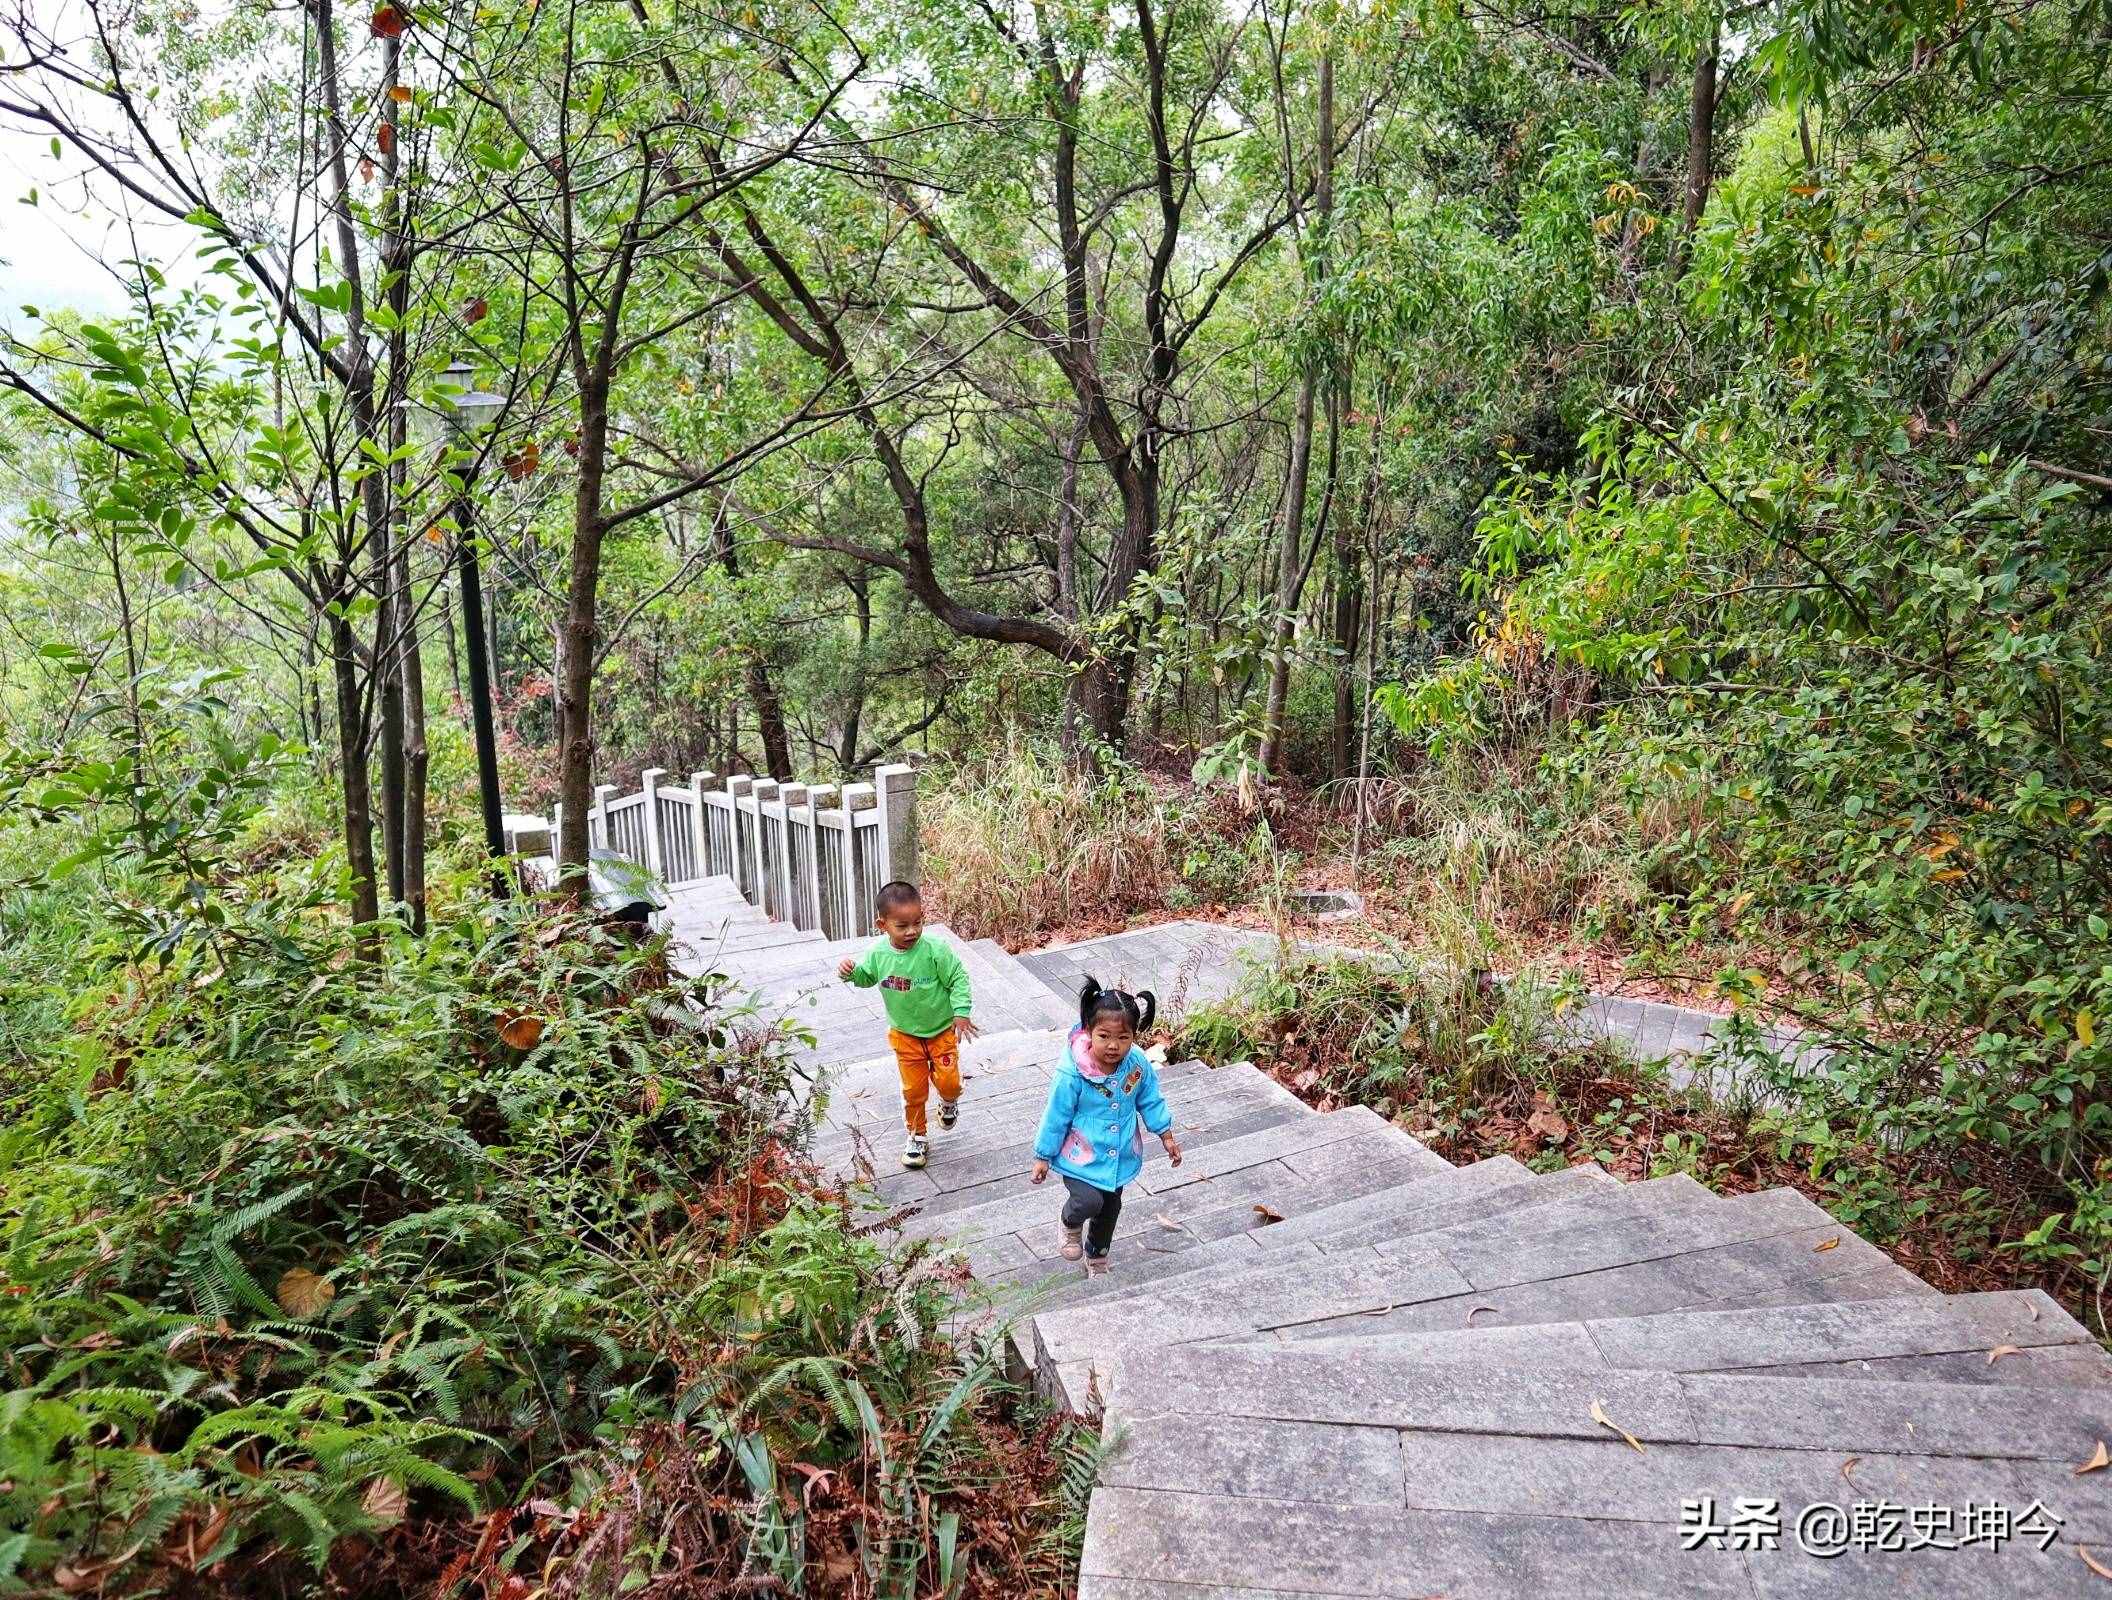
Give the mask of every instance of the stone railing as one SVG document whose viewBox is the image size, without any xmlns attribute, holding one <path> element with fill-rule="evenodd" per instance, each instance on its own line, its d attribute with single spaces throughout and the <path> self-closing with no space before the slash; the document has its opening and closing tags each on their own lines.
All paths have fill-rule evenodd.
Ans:
<svg viewBox="0 0 2112 1600">
<path fill-rule="evenodd" d="M 618 796 L 613 786 L 600 786 L 590 812 L 589 842 L 646 868 L 670 889 L 717 876 L 730 880 L 746 900 L 774 918 L 831 939 L 853 937 L 869 929 L 875 895 L 882 884 L 897 878 L 915 881 L 917 870 L 916 774 L 906 764 L 877 767 L 871 783 L 812 785 L 698 772 L 685 784 L 670 784 L 663 769 L 647 769 L 638 792 Z M 553 845 L 562 820 L 561 806 L 548 824 Z"/>
</svg>

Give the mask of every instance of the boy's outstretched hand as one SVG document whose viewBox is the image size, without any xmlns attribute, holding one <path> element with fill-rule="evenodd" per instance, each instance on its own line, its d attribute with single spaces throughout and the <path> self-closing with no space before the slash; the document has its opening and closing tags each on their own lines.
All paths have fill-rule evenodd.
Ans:
<svg viewBox="0 0 2112 1600">
<path fill-rule="evenodd" d="M 848 981 L 853 973 L 855 963 L 853 959 L 847 957 L 839 962 L 838 971 L 839 980 Z"/>
<path fill-rule="evenodd" d="M 1034 1163 L 1030 1173 L 1030 1183 L 1037 1185 L 1044 1183 L 1048 1176 L 1050 1169 L 1049 1162 L 1037 1159 Z"/>
<path fill-rule="evenodd" d="M 1178 1168 L 1182 1162 L 1182 1155 L 1178 1141 L 1173 1130 L 1170 1128 L 1160 1136 L 1162 1144 L 1172 1166 Z"/>
<path fill-rule="evenodd" d="M 969 1017 L 961 1016 L 955 1019 L 954 1025 L 957 1041 L 963 1043 L 972 1041 L 981 1035 L 982 1031 Z"/>
</svg>

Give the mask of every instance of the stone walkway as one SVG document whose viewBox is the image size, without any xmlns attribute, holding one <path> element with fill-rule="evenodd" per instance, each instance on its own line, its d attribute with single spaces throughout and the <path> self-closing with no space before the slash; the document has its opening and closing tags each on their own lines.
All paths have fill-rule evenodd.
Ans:
<svg viewBox="0 0 2112 1600">
<path fill-rule="evenodd" d="M 1182 920 L 1019 954 L 1016 961 L 1061 997 L 1074 1001 L 1087 974 L 1112 987 L 1154 987 L 1166 1014 L 1173 1017 L 1231 994 L 1254 964 L 1276 960 L 1281 944 L 1273 934 L 1202 921 Z M 1639 1061 L 1664 1061 L 1675 1083 L 1701 1082 L 1718 1095 L 1734 1089 L 1732 1067 L 1707 1057 L 1727 1019 L 1706 1010 L 1594 993 L 1575 1018 L 1579 1039 L 1611 1041 Z M 1769 1050 L 1804 1073 L 1822 1068 L 1828 1054 L 1791 1027 L 1763 1029 L 1762 1041 Z M 1380 953 L 1303 936 L 1295 942 L 1301 950 L 1385 959 Z"/>
<path fill-rule="evenodd" d="M 837 948 L 747 915 L 721 892 L 692 895 L 675 912 L 696 962 L 762 985 L 765 1016 L 784 999 L 812 1001 L 825 1074 L 812 1153 L 827 1168 L 877 1189 L 875 1219 L 955 1253 L 997 1295 L 988 1313 L 964 1312 L 956 1336 L 997 1341 L 1015 1375 L 1067 1409 L 1100 1418 L 1105 1451 L 1086 1517 L 1079 1600 L 1473 1600 L 1579 1594 L 1853 1600 L 1872 1595 L 2037 1597 L 2112 1592 L 2112 1471 L 2079 1472 L 2112 1442 L 2112 1361 L 2058 1304 L 2038 1291 L 1943 1296 L 1792 1189 L 1721 1198 L 1684 1176 L 1622 1184 L 1594 1165 L 1541 1175 L 1504 1156 L 1456 1168 L 1365 1108 L 1315 1112 L 1253 1066 L 1174 1062 L 1160 1072 L 1186 1157 L 1176 1169 L 1150 1145 L 1100 1278 L 1060 1259 L 1054 1187 L 1030 1187 L 1031 1135 L 1059 1064 L 1079 970 L 1177 995 L 1207 995 L 1232 967 L 1163 928 L 1019 961 L 989 946 L 967 946 L 981 1013 L 1013 1023 L 965 1048 L 961 1119 L 915 1173 L 893 1165 L 902 1117 L 895 1068 L 864 1012 L 829 990 Z"/>
</svg>

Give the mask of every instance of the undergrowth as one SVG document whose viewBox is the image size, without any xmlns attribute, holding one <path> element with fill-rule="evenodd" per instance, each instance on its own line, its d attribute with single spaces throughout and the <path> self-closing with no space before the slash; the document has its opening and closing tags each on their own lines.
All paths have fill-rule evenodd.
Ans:
<svg viewBox="0 0 2112 1600">
<path fill-rule="evenodd" d="M 673 978 L 658 947 L 629 945 L 572 912 L 486 899 L 469 873 L 451 883 L 423 940 L 388 925 L 371 942 L 262 888 L 267 868 L 229 865 L 191 891 L 213 904 L 191 936 L 149 945 L 72 886 L 12 891 L 0 956 L 0 1352 L 0 1593 L 432 1596 L 803 1594 L 818 1597 L 1057 1594 L 1065 1584 L 1068 1432 L 940 1331 L 964 1290 L 938 1257 L 888 1247 L 805 1164 L 786 1038 L 710 1008 L 711 989 Z M 120 910 L 131 888 L 111 867 L 102 894 Z"/>
</svg>

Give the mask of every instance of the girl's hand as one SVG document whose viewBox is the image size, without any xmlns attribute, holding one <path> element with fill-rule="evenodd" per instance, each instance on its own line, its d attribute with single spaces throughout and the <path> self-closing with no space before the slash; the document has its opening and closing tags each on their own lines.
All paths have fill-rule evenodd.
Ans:
<svg viewBox="0 0 2112 1600">
<path fill-rule="evenodd" d="M 855 964 L 853 960 L 847 957 L 840 962 L 838 968 L 838 976 L 841 981 L 848 981 L 852 974 Z"/>
<path fill-rule="evenodd" d="M 1030 1183 L 1034 1185 L 1042 1185 L 1046 1180 L 1051 1169 L 1048 1161 L 1037 1159 L 1034 1163 L 1030 1173 Z"/>
<path fill-rule="evenodd" d="M 963 1043 L 972 1041 L 981 1035 L 982 1030 L 968 1016 L 960 1016 L 955 1019 L 954 1025 L 957 1041 Z"/>
<path fill-rule="evenodd" d="M 1178 1141 L 1173 1130 L 1170 1128 L 1160 1136 L 1163 1147 L 1173 1167 L 1178 1168 L 1182 1163 L 1182 1155 Z"/>
</svg>

